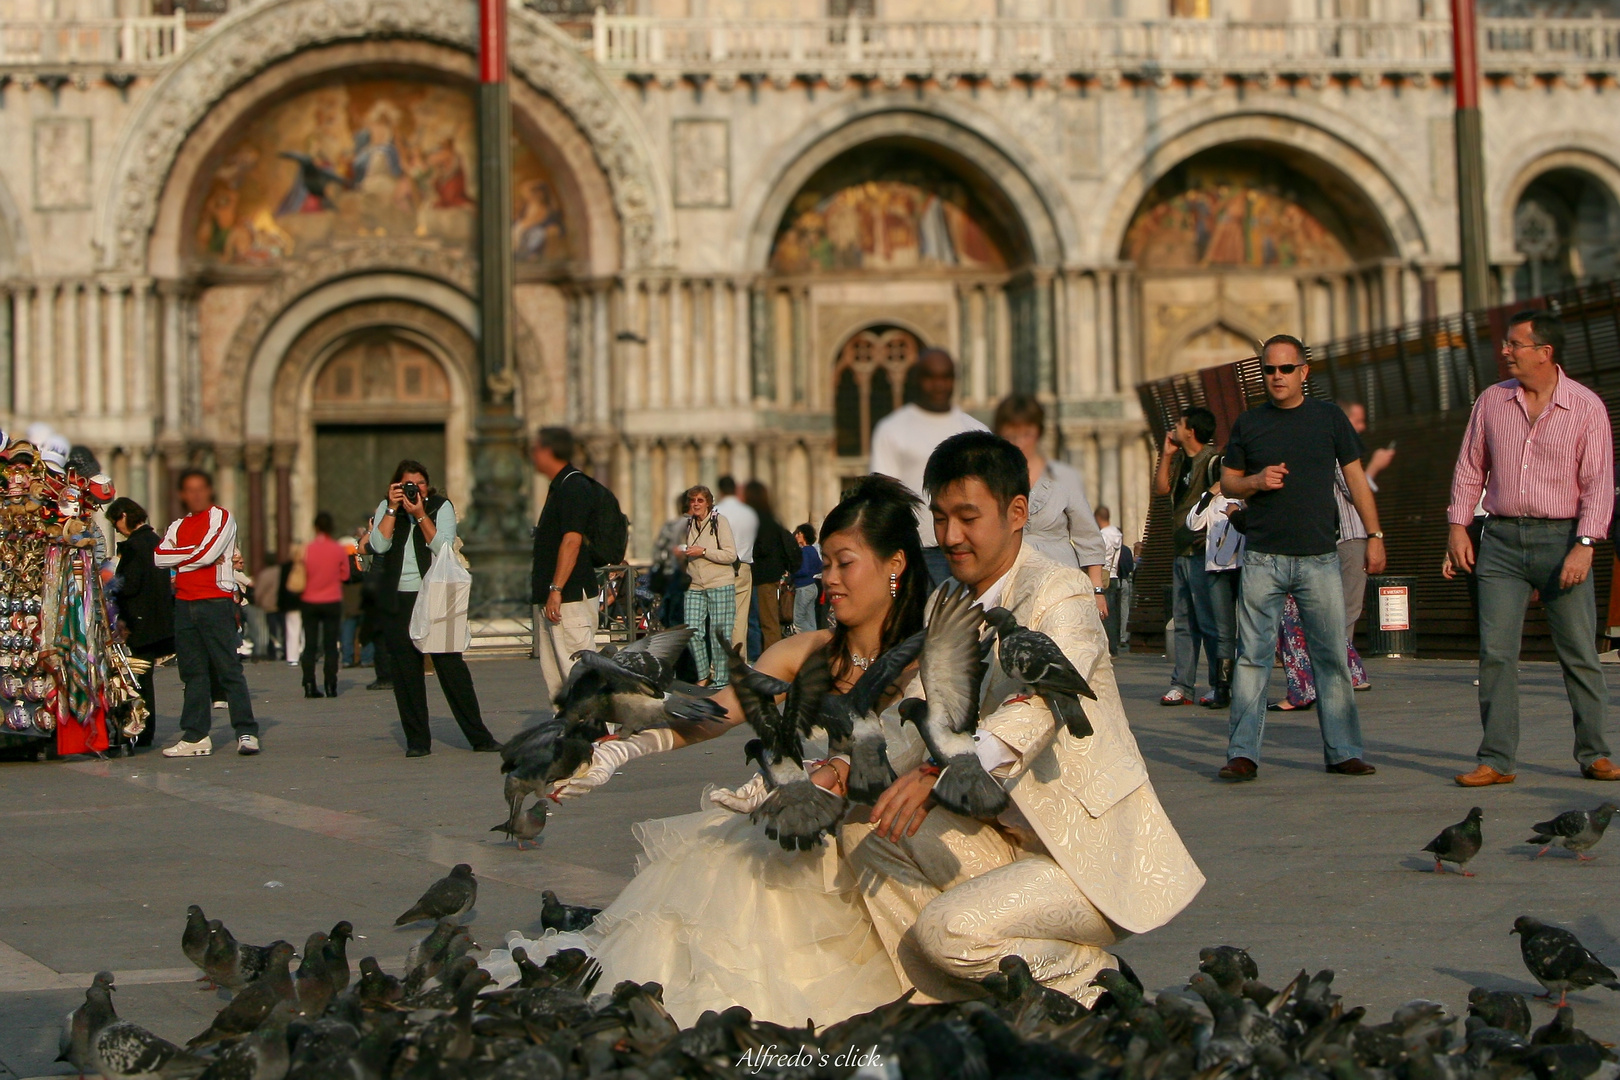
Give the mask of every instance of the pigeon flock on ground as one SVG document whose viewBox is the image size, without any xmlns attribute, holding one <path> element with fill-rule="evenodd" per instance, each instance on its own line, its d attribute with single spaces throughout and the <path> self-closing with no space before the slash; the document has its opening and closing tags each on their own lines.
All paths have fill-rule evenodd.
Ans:
<svg viewBox="0 0 1620 1080">
<path fill-rule="evenodd" d="M 861 1080 L 1057 1080 L 1615 1080 L 1620 1064 L 1612 1050 L 1577 1028 L 1563 995 L 1599 984 L 1620 991 L 1615 975 L 1566 931 L 1523 915 L 1514 922 L 1527 968 L 1559 1001 L 1549 1021 L 1536 1027 L 1528 1001 L 1517 993 L 1474 988 L 1464 1018 L 1429 1000 L 1410 1001 L 1377 1025 L 1331 991 L 1333 971 L 1300 972 L 1278 991 L 1264 985 L 1253 957 L 1237 946 L 1206 948 L 1185 987 L 1150 995 L 1123 961 L 1092 980 L 1102 994 L 1091 1007 L 1037 982 L 1023 958 L 1010 956 L 981 984 L 982 998 L 954 1004 L 915 1004 L 910 996 L 827 1027 L 788 1027 L 756 1020 L 741 1006 L 707 1013 L 683 1030 L 664 1008 L 659 984 L 626 981 L 598 994 L 601 969 L 583 950 L 562 949 L 536 964 L 520 946 L 511 950 L 518 981 L 499 989 L 471 953 L 479 947 L 458 917 L 470 909 L 477 883 L 460 867 L 433 886 L 400 920 L 437 920 L 396 977 L 367 955 L 352 972 L 345 950 L 354 930 L 347 921 L 309 936 L 294 968 L 291 943 L 244 946 L 195 905 L 188 910 L 181 947 L 210 987 L 236 983 L 234 995 L 207 1028 L 181 1047 L 116 1014 L 114 974 L 101 971 L 62 1026 L 60 1060 L 103 1080 L 656 1080 L 747 1075 L 788 1080 L 845 1077 Z M 577 930 L 589 925 L 595 910 L 565 905 L 547 892 L 541 919 L 546 928 Z M 237 959 L 221 961 L 228 940 Z"/>
<path fill-rule="evenodd" d="M 1561 813 L 1553 819 L 1530 826 L 1533 834 L 1525 843 L 1540 845 L 1540 850 L 1531 858 L 1540 858 L 1554 845 L 1564 846 L 1582 863 L 1596 857 L 1587 854 L 1602 838 L 1613 816 L 1620 808 L 1615 803 L 1606 801 L 1592 810 L 1572 810 Z M 1473 806 L 1463 821 L 1446 827 L 1421 850 L 1433 854 L 1436 874 L 1443 871 L 1443 863 L 1450 862 L 1461 875 L 1471 877 L 1475 874 L 1463 868 L 1483 847 L 1482 808 Z"/>
</svg>

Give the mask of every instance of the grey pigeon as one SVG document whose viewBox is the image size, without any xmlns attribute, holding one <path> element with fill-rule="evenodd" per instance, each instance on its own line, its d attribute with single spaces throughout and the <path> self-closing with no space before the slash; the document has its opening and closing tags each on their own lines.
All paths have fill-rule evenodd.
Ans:
<svg viewBox="0 0 1620 1080">
<path fill-rule="evenodd" d="M 194 1047 L 206 1045 L 249 1033 L 261 1025 L 279 1003 L 293 1001 L 295 991 L 289 964 L 294 954 L 294 946 L 284 941 L 276 941 L 270 947 L 270 960 L 264 974 L 237 994 L 216 1016 L 210 1027 L 188 1042 L 188 1046 Z"/>
<path fill-rule="evenodd" d="M 287 1027 L 291 1012 L 289 1003 L 284 1002 L 279 1004 L 257 1028 L 220 1051 L 196 1080 L 284 1080 L 288 1073 L 290 1061 Z"/>
<path fill-rule="evenodd" d="M 396 919 L 395 926 L 401 926 L 420 921 L 460 917 L 472 908 L 476 900 L 477 883 L 469 864 L 461 863 L 454 866 L 449 875 L 432 884 L 413 906 Z"/>
<path fill-rule="evenodd" d="M 1481 987 L 1473 987 L 1469 993 L 1469 1016 L 1478 1017 L 1491 1027 L 1528 1035 L 1532 1020 L 1528 1004 L 1522 994 L 1509 991 L 1494 991 Z"/>
<path fill-rule="evenodd" d="M 367 956 L 360 961 L 357 993 L 362 1004 L 370 1006 L 388 1006 L 402 999 L 404 992 L 401 980 L 383 971 L 375 957 Z"/>
<path fill-rule="evenodd" d="M 831 741 L 846 741 L 851 758 L 848 786 L 850 798 L 859 803 L 873 803 L 895 778 L 886 756 L 886 743 L 880 718 L 885 696 L 920 653 L 926 637 L 926 631 L 920 631 L 875 657 L 847 694 L 828 696 L 825 700 L 826 725 Z"/>
<path fill-rule="evenodd" d="M 510 818 L 502 821 L 491 827 L 490 831 L 506 833 L 515 842 L 519 851 L 525 850 L 525 844 L 533 842 L 537 840 L 547 824 L 547 812 L 545 804 L 542 800 L 537 800 L 525 810 L 519 810 Z"/>
<path fill-rule="evenodd" d="M 114 1019 L 95 1033 L 89 1044 L 89 1066 L 106 1080 L 131 1080 L 157 1075 L 172 1076 L 197 1075 L 206 1065 L 206 1061 L 130 1021 Z M 107 1000 L 96 1003 L 98 1010 L 112 1011 L 107 988 L 93 985 L 88 993 Z"/>
<path fill-rule="evenodd" d="M 429 978 L 434 977 L 447 966 L 477 947 L 467 928 L 452 924 L 450 935 L 434 948 L 429 948 L 433 936 L 424 941 L 419 952 L 414 953 L 415 959 L 414 966 L 408 956 L 406 974 L 402 983 L 407 994 L 413 994 L 419 991 Z"/>
<path fill-rule="evenodd" d="M 1574 934 L 1562 928 L 1546 924 L 1529 916 L 1519 916 L 1509 934 L 1519 934 L 1522 958 L 1528 970 L 1548 992 L 1542 996 L 1550 998 L 1553 991 L 1559 992 L 1558 1006 L 1565 1006 L 1568 991 L 1600 985 L 1620 992 L 1620 981 L 1614 972 L 1581 944 Z"/>
<path fill-rule="evenodd" d="M 1234 995 L 1242 994 L 1246 982 L 1259 979 L 1258 967 L 1248 952 L 1240 947 L 1222 945 L 1202 948 L 1199 953 L 1199 970 L 1212 977 L 1223 992 Z"/>
<path fill-rule="evenodd" d="M 598 730 L 582 730 L 558 716 L 550 716 L 526 728 L 505 743 L 500 753 L 502 760 L 501 771 L 505 778 L 504 796 L 509 806 L 509 818 L 516 816 L 523 800 L 528 794 L 545 795 L 553 783 L 572 775 L 591 759 L 594 739 L 607 734 L 605 724 Z"/>
<path fill-rule="evenodd" d="M 238 991 L 259 977 L 268 964 L 269 948 L 240 943 L 220 920 L 208 920 L 210 938 L 204 960 L 204 972 L 216 986 Z"/>
<path fill-rule="evenodd" d="M 95 975 L 84 1002 L 65 1017 L 59 1043 L 59 1054 L 55 1061 L 70 1063 L 78 1069 L 81 1077 L 93 1067 L 90 1054 L 91 1041 L 100 1030 L 117 1019 L 108 991 L 115 990 L 112 972 L 102 971 Z"/>
<path fill-rule="evenodd" d="M 542 891 L 541 923 L 543 928 L 567 932 L 575 932 L 583 930 L 591 924 L 602 909 L 563 904 L 552 890 Z"/>
<path fill-rule="evenodd" d="M 977 728 L 979 696 L 985 673 L 990 639 L 979 636 L 985 617 L 966 588 L 949 582 L 936 591 L 931 607 L 919 671 L 927 700 L 908 699 L 900 704 L 901 716 L 915 725 L 940 772 L 933 787 L 934 800 L 953 812 L 982 820 L 997 817 L 1010 803 L 1004 787 L 986 772 L 977 754 L 973 736 Z"/>
<path fill-rule="evenodd" d="M 807 850 L 823 842 L 823 837 L 835 829 L 847 806 L 846 798 L 813 783 L 803 765 L 804 753 L 800 728 L 810 716 L 821 716 L 823 703 L 833 683 L 826 665 L 806 665 L 790 684 L 749 667 L 740 649 L 716 633 L 716 644 L 731 655 L 732 687 L 748 723 L 759 737 L 745 745 L 745 757 L 758 763 L 769 795 L 751 814 L 752 820 L 766 822 L 766 835 L 788 850 Z M 777 707 L 775 696 L 786 693 L 785 711 Z"/>
<path fill-rule="evenodd" d="M 683 626 L 651 634 L 611 653 L 584 649 L 573 654 L 573 667 L 553 701 L 559 716 L 572 727 L 586 731 L 591 738 L 600 737 L 599 724 L 617 723 L 621 734 L 633 734 L 650 727 L 668 725 L 671 721 L 692 722 L 724 719 L 725 711 L 711 699 L 714 690 L 681 683 L 674 679 L 675 665 L 694 632 Z"/>
<path fill-rule="evenodd" d="M 346 989 L 350 981 L 351 974 L 346 952 L 347 942 L 353 938 L 353 925 L 347 920 L 339 920 L 328 934 L 328 939 L 324 952 L 325 967 L 335 993 L 340 993 Z"/>
<path fill-rule="evenodd" d="M 335 992 L 330 976 L 327 972 L 325 955 L 329 939 L 324 932 L 314 932 L 307 940 L 294 976 L 294 1000 L 298 1014 L 311 1018 L 318 1017 L 324 1013 Z"/>
<path fill-rule="evenodd" d="M 1442 862 L 1452 862 L 1462 876 L 1475 876 L 1462 867 L 1477 854 L 1482 845 L 1482 810 L 1478 806 L 1471 808 L 1463 821 L 1446 827 L 1422 850 L 1433 854 L 1435 859 L 1435 873 L 1442 872 Z"/>
<path fill-rule="evenodd" d="M 182 951 L 188 960 L 198 967 L 203 973 L 202 981 L 210 981 L 204 962 L 210 939 L 208 922 L 201 907 L 194 904 L 188 906 L 186 921 L 181 940 Z"/>
<path fill-rule="evenodd" d="M 998 606 L 985 613 L 986 620 L 995 628 L 999 644 L 998 658 L 1002 668 L 1007 674 L 1023 683 L 1042 699 L 1074 738 L 1085 738 L 1093 734 L 1093 728 L 1080 701 L 1081 697 L 1096 699 L 1096 694 L 1069 658 L 1051 638 L 1042 632 L 1020 626 L 1011 612 Z"/>
<path fill-rule="evenodd" d="M 1575 810 L 1565 812 L 1552 819 L 1532 826 L 1534 835 L 1526 842 L 1542 846 L 1533 858 L 1540 858 L 1555 844 L 1560 844 L 1575 854 L 1579 861 L 1589 861 L 1595 857 L 1585 854 L 1600 841 L 1613 816 L 1620 808 L 1615 803 L 1606 801 L 1591 811 Z"/>
</svg>

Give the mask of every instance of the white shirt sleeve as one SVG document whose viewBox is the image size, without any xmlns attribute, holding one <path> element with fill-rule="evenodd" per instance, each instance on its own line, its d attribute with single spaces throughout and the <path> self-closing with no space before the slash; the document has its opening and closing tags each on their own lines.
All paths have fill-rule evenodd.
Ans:
<svg viewBox="0 0 1620 1080">
<path fill-rule="evenodd" d="M 994 775 L 996 770 L 1017 761 L 1019 756 L 1002 740 L 989 732 L 979 731 L 974 736 L 976 753 L 986 772 Z"/>
</svg>

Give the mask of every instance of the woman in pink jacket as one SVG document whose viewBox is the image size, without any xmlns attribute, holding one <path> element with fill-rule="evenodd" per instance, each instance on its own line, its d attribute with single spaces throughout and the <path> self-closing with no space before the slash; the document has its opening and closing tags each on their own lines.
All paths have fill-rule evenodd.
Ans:
<svg viewBox="0 0 1620 1080">
<path fill-rule="evenodd" d="M 350 579 L 352 558 L 345 548 L 333 538 L 334 523 L 331 514 L 322 510 L 314 520 L 315 536 L 304 548 L 302 558 L 305 571 L 305 586 L 300 595 L 304 640 L 301 658 L 304 692 L 306 698 L 336 697 L 342 615 L 343 583 Z M 316 687 L 315 664 L 318 641 L 323 651 L 325 695 Z"/>
</svg>

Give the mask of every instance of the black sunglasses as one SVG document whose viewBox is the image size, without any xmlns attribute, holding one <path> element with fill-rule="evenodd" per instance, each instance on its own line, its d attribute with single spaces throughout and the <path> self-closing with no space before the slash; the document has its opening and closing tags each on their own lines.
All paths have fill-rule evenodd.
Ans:
<svg viewBox="0 0 1620 1080">
<path fill-rule="evenodd" d="M 1262 369 L 1265 375 L 1268 376 L 1279 374 L 1284 375 L 1292 375 L 1296 370 L 1306 365 L 1300 364 L 1284 364 L 1282 365 L 1263 365 Z"/>
</svg>

